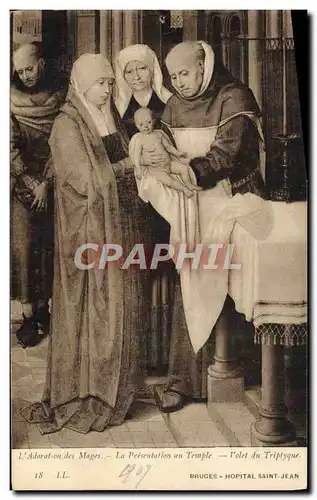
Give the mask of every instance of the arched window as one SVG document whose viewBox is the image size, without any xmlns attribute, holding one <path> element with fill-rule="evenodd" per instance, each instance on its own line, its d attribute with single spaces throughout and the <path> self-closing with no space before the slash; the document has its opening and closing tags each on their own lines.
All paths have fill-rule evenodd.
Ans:
<svg viewBox="0 0 317 500">
<path fill-rule="evenodd" d="M 222 29 L 222 24 L 221 20 L 220 15 L 213 15 L 209 18 L 208 29 L 208 40 L 209 44 L 213 47 L 214 52 L 217 59 L 222 60 L 222 41 L 221 37 Z"/>
<path fill-rule="evenodd" d="M 240 34 L 241 32 L 241 25 L 240 18 L 236 15 L 234 15 L 231 20 L 230 27 L 230 32 L 232 36 L 236 36 Z"/>
</svg>

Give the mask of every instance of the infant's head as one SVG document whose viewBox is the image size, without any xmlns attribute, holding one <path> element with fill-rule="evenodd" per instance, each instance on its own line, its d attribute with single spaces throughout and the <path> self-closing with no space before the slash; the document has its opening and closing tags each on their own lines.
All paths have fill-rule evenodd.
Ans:
<svg viewBox="0 0 317 500">
<path fill-rule="evenodd" d="M 135 112 L 134 117 L 134 121 L 136 126 L 140 132 L 148 134 L 152 132 L 154 127 L 154 121 L 152 111 L 148 108 L 140 108 Z"/>
</svg>

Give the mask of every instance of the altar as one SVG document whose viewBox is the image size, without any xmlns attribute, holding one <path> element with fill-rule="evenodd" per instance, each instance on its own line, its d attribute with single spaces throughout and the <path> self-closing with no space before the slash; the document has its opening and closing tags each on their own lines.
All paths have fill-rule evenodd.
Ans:
<svg viewBox="0 0 317 500">
<path fill-rule="evenodd" d="M 296 443 L 296 429 L 287 419 L 287 409 L 284 403 L 284 394 L 285 388 L 283 350 L 283 346 L 298 346 L 306 344 L 307 338 L 307 202 L 288 203 L 284 202 L 270 202 L 274 213 L 274 227 L 266 240 L 256 240 L 237 223 L 231 235 L 231 241 L 235 246 L 236 261 L 242 264 L 241 269 L 231 269 L 229 276 L 229 295 L 233 300 L 237 311 L 245 315 L 246 321 L 252 321 L 255 329 L 254 343 L 261 344 L 262 356 L 262 377 L 261 404 L 259 412 L 259 418 L 252 427 L 252 438 L 254 445 L 267 446 Z M 232 342 L 234 338 L 234 332 L 224 317 L 220 330 L 215 332 L 216 340 L 216 364 L 222 361 L 223 372 L 228 374 L 226 383 L 230 384 L 230 379 L 241 378 L 241 371 L 234 363 L 232 352 Z"/>
</svg>

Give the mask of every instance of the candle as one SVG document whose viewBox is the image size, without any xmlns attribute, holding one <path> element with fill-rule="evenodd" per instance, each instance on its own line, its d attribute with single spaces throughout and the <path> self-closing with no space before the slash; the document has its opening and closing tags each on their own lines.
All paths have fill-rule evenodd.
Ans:
<svg viewBox="0 0 317 500">
<path fill-rule="evenodd" d="M 283 57 L 283 84 L 282 88 L 283 102 L 283 135 L 286 136 L 287 134 L 287 105 L 286 84 L 286 39 L 285 35 L 286 31 L 286 15 L 285 17 L 286 12 L 282 10 L 282 31 L 283 29 L 282 38 L 282 45 L 283 47 L 282 51 Z"/>
</svg>

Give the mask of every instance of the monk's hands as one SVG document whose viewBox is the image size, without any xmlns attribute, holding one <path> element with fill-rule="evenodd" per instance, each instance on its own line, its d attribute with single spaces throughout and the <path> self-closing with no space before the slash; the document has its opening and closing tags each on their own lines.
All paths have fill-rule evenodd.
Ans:
<svg viewBox="0 0 317 500">
<path fill-rule="evenodd" d="M 181 153 L 178 157 L 179 162 L 180 162 L 185 165 L 188 166 L 189 166 L 189 163 L 191 159 L 188 155 L 187 153 Z"/>
<path fill-rule="evenodd" d="M 32 210 L 34 207 L 36 211 L 48 210 L 47 209 L 47 182 L 44 181 L 33 190 L 34 198 L 33 202 L 31 206 Z"/>
</svg>

